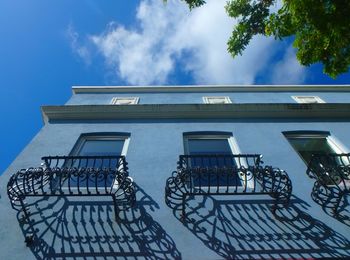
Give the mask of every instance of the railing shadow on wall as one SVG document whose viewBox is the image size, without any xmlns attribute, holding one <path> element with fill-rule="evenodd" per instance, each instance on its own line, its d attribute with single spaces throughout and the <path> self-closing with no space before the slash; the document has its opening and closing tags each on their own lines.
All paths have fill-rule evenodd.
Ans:
<svg viewBox="0 0 350 260">
<path fill-rule="evenodd" d="M 344 224 L 350 227 L 350 201 L 349 203 L 350 198 L 349 193 L 347 196 L 343 196 L 340 201 L 339 196 L 339 192 L 335 189 L 326 189 L 319 185 L 319 183 L 315 182 L 311 195 L 312 199 L 318 204 L 323 207 L 322 208 L 329 216 L 333 217 Z M 335 211 L 335 207 L 336 209 L 336 214 Z"/>
<path fill-rule="evenodd" d="M 136 258 L 163 259 L 181 259 L 181 255 L 173 240 L 159 224 L 152 217 L 148 212 L 159 208 L 158 204 L 138 186 L 135 184 L 137 201 L 134 207 L 125 211 L 120 211 L 116 222 L 112 203 L 109 199 L 95 201 L 89 197 L 89 201 L 83 198 L 75 200 L 64 197 L 44 197 L 39 200 L 37 198 L 32 202 L 28 201 L 27 207 L 30 212 L 30 219 L 31 225 L 28 225 L 20 210 L 17 216 L 25 238 L 32 230 L 30 226 L 34 227 L 36 237 L 30 248 L 37 259 L 78 258 L 96 258 L 109 259 L 113 258 L 122 259 Z"/>
<path fill-rule="evenodd" d="M 282 259 L 287 258 L 294 259 L 346 257 L 350 256 L 350 241 L 327 225 L 304 212 L 310 206 L 301 200 L 293 196 L 289 208 L 278 210 L 275 216 L 271 213 L 270 208 L 272 203 L 270 199 L 264 200 L 245 199 L 239 200 L 219 200 L 214 196 L 197 196 L 189 199 L 186 203 L 187 213 L 185 222 L 181 217 L 181 210 L 175 208 L 173 212 L 176 218 L 183 223 L 189 231 L 209 248 L 214 251 L 221 257 L 227 259 Z"/>
<path fill-rule="evenodd" d="M 350 226 L 350 205 L 349 201 L 350 197 L 350 153 L 334 154 L 313 154 L 309 163 L 306 173 L 310 178 L 315 180 L 311 195 L 312 199 L 321 206 L 326 213 L 347 225 Z"/>
</svg>

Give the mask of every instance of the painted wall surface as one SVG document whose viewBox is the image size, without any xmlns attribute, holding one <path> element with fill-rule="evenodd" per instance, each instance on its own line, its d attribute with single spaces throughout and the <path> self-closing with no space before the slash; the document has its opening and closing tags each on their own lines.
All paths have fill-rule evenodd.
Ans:
<svg viewBox="0 0 350 260">
<path fill-rule="evenodd" d="M 133 93 L 129 94 L 125 93 L 106 94 L 100 93 L 95 93 L 74 94 L 66 104 L 71 105 L 98 104 L 110 104 L 113 97 L 139 97 L 139 104 L 170 104 L 203 103 L 203 96 L 228 96 L 233 103 L 297 103 L 291 96 L 318 96 L 326 102 L 329 103 L 350 103 L 350 93 L 312 92 L 251 92 L 247 93 L 239 92 L 224 92 L 220 93 L 216 92 L 217 93 L 143 93 Z"/>
<path fill-rule="evenodd" d="M 47 124 L 17 158 L 0 178 L 0 207 L 2 219 L 0 226 L 0 259 L 30 259 L 50 257 L 99 257 L 104 258 L 116 256 L 127 258 L 174 259 L 273 258 L 300 258 L 341 257 L 350 256 L 350 227 L 328 215 L 310 197 L 314 181 L 305 176 L 306 166 L 295 152 L 283 135 L 281 131 L 306 130 L 316 130 L 329 131 L 346 147 L 350 148 L 349 132 L 350 122 L 324 122 L 253 120 L 143 120 L 132 121 L 124 121 L 78 123 L 68 122 Z M 137 203 L 134 209 L 120 214 L 120 221 L 114 221 L 112 203 L 109 198 L 103 200 L 62 198 L 36 199 L 36 203 L 29 207 L 38 233 L 42 240 L 30 249 L 25 246 L 23 233 L 28 225 L 18 223 L 17 211 L 12 209 L 6 194 L 6 184 L 10 175 L 22 168 L 35 167 L 40 166 L 40 157 L 47 155 L 68 155 L 81 133 L 91 132 L 126 132 L 131 134 L 127 158 L 130 174 L 137 186 Z M 290 207 L 278 213 L 279 218 L 275 218 L 270 211 L 271 199 L 266 196 L 222 196 L 196 197 L 188 202 L 193 221 L 183 224 L 164 203 L 164 189 L 166 180 L 176 168 L 179 155 L 184 153 L 183 140 L 183 131 L 226 131 L 232 133 L 239 146 L 241 153 L 262 153 L 265 164 L 281 168 L 287 171 L 293 183 L 293 196 Z M 76 95 L 72 100 L 79 104 Z"/>
</svg>

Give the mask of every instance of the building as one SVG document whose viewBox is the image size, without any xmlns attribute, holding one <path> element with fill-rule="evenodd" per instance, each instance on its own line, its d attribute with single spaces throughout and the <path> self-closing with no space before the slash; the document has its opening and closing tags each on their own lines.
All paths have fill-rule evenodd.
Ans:
<svg viewBox="0 0 350 260">
<path fill-rule="evenodd" d="M 73 96 L 64 106 L 42 106 L 44 126 L 1 176 L 1 222 L 0 226 L 1 242 L 0 259 L 252 259 L 301 259 L 350 257 L 349 186 L 349 166 L 350 128 L 350 85 L 340 86 L 168 86 L 146 87 L 73 87 Z"/>
</svg>

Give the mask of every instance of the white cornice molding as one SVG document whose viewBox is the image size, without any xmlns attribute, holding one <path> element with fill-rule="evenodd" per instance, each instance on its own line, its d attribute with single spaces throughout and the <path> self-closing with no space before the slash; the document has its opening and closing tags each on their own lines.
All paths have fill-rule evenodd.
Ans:
<svg viewBox="0 0 350 260">
<path fill-rule="evenodd" d="M 195 85 L 183 85 L 181 86 L 73 86 L 72 88 L 73 94 L 90 93 L 169 93 L 184 92 L 188 93 L 219 92 L 350 92 L 350 85 L 242 85 L 238 86 L 226 85 L 201 85 L 203 86 Z"/>
<path fill-rule="evenodd" d="M 125 105 L 76 105 L 54 106 L 44 106 L 41 108 L 43 117 L 45 124 L 51 121 L 98 120 L 131 119 L 250 119 L 254 118 L 265 119 L 319 119 L 323 121 L 331 121 L 335 119 L 350 120 L 350 103 L 301 104 L 296 104 L 276 103 L 272 104 L 266 103 L 255 103 L 253 104 L 159 104 Z"/>
</svg>

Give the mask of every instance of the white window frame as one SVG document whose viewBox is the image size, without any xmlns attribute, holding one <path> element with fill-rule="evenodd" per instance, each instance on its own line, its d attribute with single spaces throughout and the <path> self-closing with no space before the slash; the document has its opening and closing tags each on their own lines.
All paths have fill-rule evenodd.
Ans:
<svg viewBox="0 0 350 260">
<path fill-rule="evenodd" d="M 292 96 L 293 99 L 298 103 L 310 103 L 308 104 L 317 103 L 324 103 L 326 102 L 319 97 L 317 96 Z M 309 99 L 312 98 L 316 101 L 314 102 L 308 102 L 304 99 Z"/>
<path fill-rule="evenodd" d="M 238 144 L 235 139 L 232 135 L 218 134 L 190 134 L 188 135 L 184 135 L 183 139 L 184 145 L 184 151 L 186 155 L 189 155 L 189 147 L 188 140 L 191 139 L 214 139 L 227 140 L 230 148 L 231 150 L 232 155 L 237 154 L 241 154 Z M 240 163 L 238 158 L 234 158 L 238 166 L 240 164 L 246 168 L 248 167 L 243 159 Z M 249 180 L 246 186 L 248 188 L 254 188 L 254 180 L 252 179 L 250 180 Z M 242 187 L 244 187 L 245 186 L 244 181 L 245 180 L 241 180 L 243 184 Z M 219 187 L 219 189 L 226 189 L 226 187 Z M 238 190 L 241 186 L 237 186 Z M 207 186 L 203 186 L 201 187 L 205 187 Z"/>
<path fill-rule="evenodd" d="M 203 97 L 203 102 L 206 104 L 227 104 L 232 103 L 231 99 L 227 96 L 207 96 Z M 221 103 L 223 102 L 211 102 L 213 101 L 210 101 L 214 99 L 221 99 L 225 102 Z"/>
<path fill-rule="evenodd" d="M 348 153 L 348 149 L 343 145 L 335 137 L 330 134 L 324 133 L 312 133 L 308 134 L 308 133 L 303 134 L 301 130 L 301 133 L 297 133 L 289 134 L 288 133 L 285 135 L 288 141 L 288 138 L 326 138 L 327 142 L 333 150 L 337 153 Z"/>
<path fill-rule="evenodd" d="M 114 135 L 89 135 L 87 136 L 81 136 L 78 141 L 78 142 L 74 147 L 70 154 L 72 156 L 78 156 L 79 153 L 83 147 L 86 141 L 92 141 L 111 140 L 124 140 L 124 144 L 121 152 L 121 156 L 126 156 L 130 140 L 130 136 Z"/>
<path fill-rule="evenodd" d="M 70 153 L 70 156 L 79 156 L 79 153 L 83 147 L 86 141 L 92 140 L 96 141 L 103 140 L 124 140 L 124 144 L 121 152 L 121 156 L 126 156 L 129 145 L 130 140 L 130 136 L 126 135 L 125 136 L 121 135 L 101 135 L 98 134 L 94 135 L 90 135 L 84 136 L 84 135 L 79 137 L 78 141 L 75 145 Z M 117 180 L 111 185 L 113 189 L 117 189 L 119 188 L 119 184 Z M 68 189 L 68 187 L 62 186 L 62 189 Z M 81 187 L 80 185 L 79 189 L 86 189 L 86 187 Z M 73 189 L 77 187 L 75 187 L 70 187 L 70 189 Z M 101 187 L 101 189 L 105 189 L 105 187 Z"/>
<path fill-rule="evenodd" d="M 138 104 L 139 100 L 139 97 L 113 97 L 111 101 L 111 104 L 114 105 L 133 105 Z M 127 100 L 131 102 L 128 104 L 118 104 L 119 100 Z"/>
<path fill-rule="evenodd" d="M 315 138 L 313 139 L 322 138 L 326 138 L 326 140 L 329 145 L 337 154 L 348 153 L 349 153 L 349 150 L 336 138 L 329 133 L 309 133 L 311 134 L 306 133 L 302 133 L 302 130 L 301 133 L 297 133 L 289 134 L 288 133 L 285 135 L 289 143 L 289 138 Z M 297 153 L 302 160 L 306 165 L 308 164 L 295 148 L 291 145 L 292 147 Z M 349 165 L 350 164 L 350 160 L 349 162 L 346 158 L 342 160 L 347 160 Z M 326 185 L 329 186 L 336 186 L 334 185 Z"/>
</svg>

